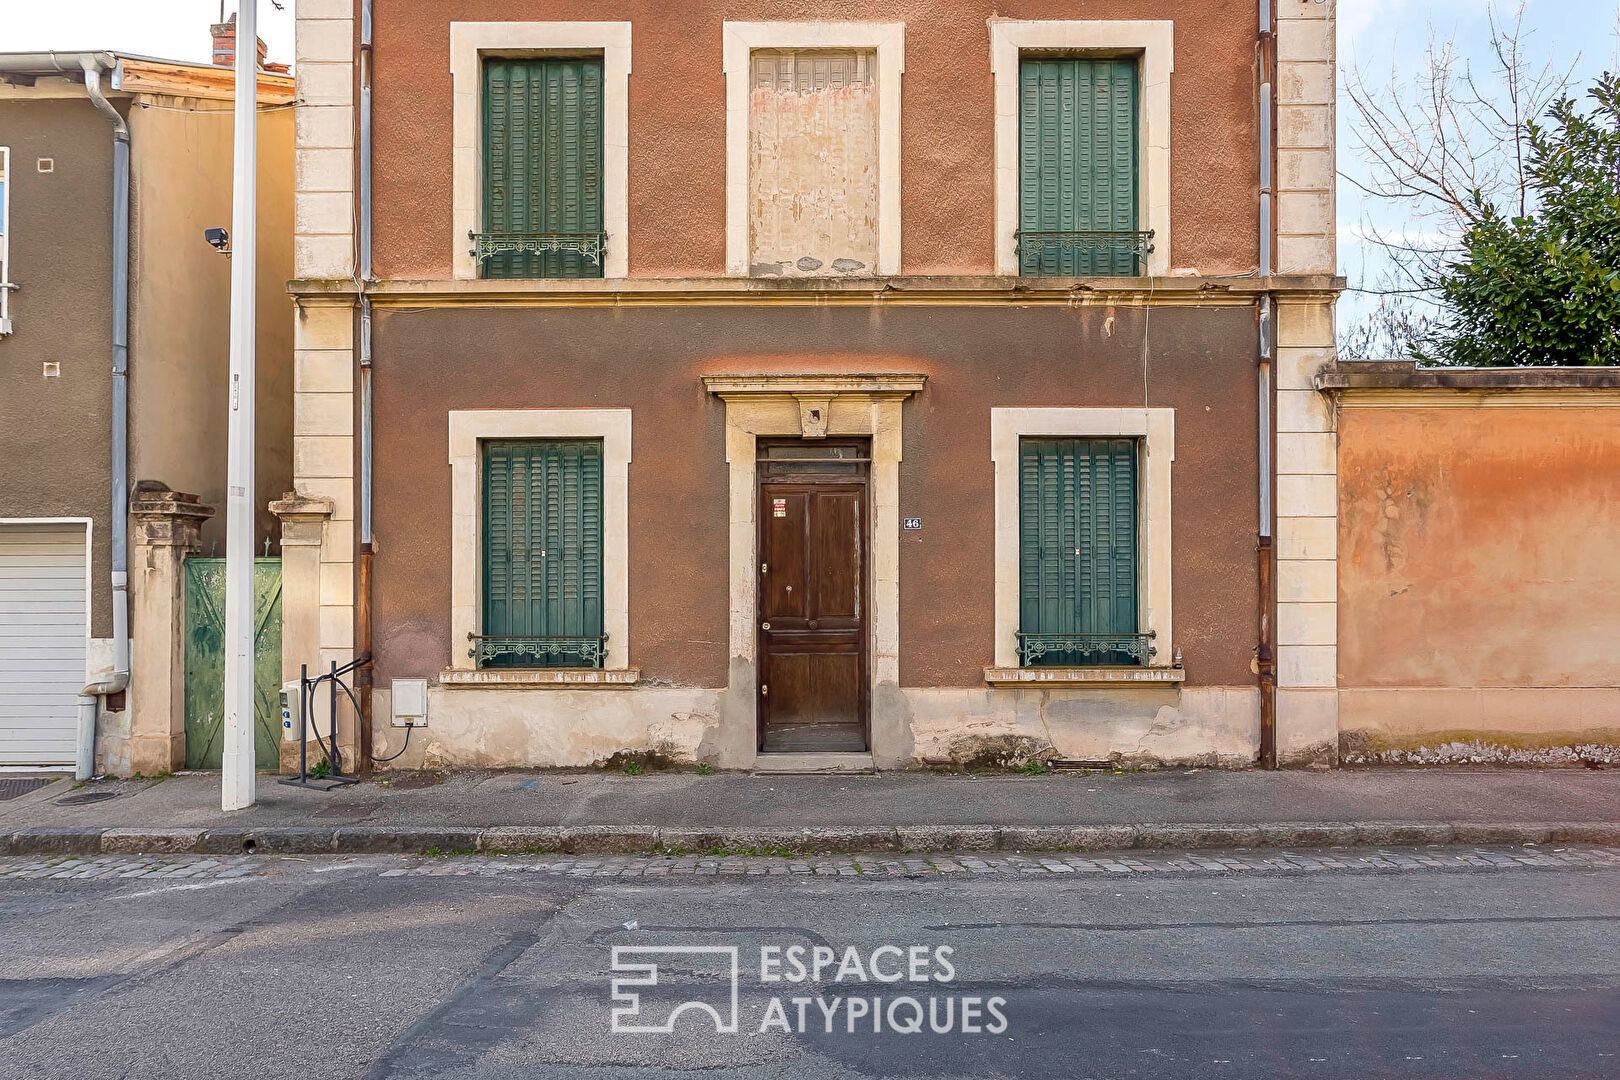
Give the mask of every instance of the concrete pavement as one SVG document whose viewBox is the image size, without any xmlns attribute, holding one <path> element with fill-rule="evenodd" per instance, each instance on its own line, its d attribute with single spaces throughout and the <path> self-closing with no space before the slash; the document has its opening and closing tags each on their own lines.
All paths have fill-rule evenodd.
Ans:
<svg viewBox="0 0 1620 1080">
<path fill-rule="evenodd" d="M 1329 772 L 1189 771 L 1114 774 L 789 776 L 494 771 L 382 774 L 366 783 L 326 792 L 283 786 L 261 776 L 257 806 L 227 815 L 218 808 L 218 774 L 192 772 L 164 779 L 96 781 L 78 788 L 63 780 L 0 804 L 0 853 L 130 851 L 274 852 L 467 850 L 621 852 L 784 848 L 808 851 L 1086 850 L 1423 843 L 1620 842 L 1620 770 L 1371 770 Z"/>
</svg>

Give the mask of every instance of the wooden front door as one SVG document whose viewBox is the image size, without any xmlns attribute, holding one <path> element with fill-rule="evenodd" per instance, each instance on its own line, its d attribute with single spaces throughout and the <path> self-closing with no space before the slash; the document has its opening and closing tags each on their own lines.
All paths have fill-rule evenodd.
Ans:
<svg viewBox="0 0 1620 1080">
<path fill-rule="evenodd" d="M 788 454 L 762 460 L 759 496 L 759 749 L 768 752 L 855 752 L 867 750 L 867 666 L 865 534 L 868 510 L 864 444 L 779 443 L 763 447 L 762 456 Z"/>
</svg>

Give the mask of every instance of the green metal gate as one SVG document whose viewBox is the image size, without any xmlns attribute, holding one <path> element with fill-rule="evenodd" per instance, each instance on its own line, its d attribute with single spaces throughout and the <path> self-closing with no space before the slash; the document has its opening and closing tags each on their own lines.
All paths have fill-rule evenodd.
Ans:
<svg viewBox="0 0 1620 1080">
<path fill-rule="evenodd" d="M 222 761 L 226 559 L 193 557 L 185 561 L 185 705 L 186 767 L 218 770 Z M 255 713 L 256 759 L 260 769 L 277 769 L 281 734 L 279 696 L 282 680 L 281 566 L 279 558 L 256 558 L 254 572 L 255 602 Z"/>
</svg>

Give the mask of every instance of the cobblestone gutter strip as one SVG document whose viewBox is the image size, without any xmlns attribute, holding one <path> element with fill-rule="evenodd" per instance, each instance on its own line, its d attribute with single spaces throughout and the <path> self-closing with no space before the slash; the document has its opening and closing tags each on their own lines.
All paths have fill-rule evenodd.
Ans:
<svg viewBox="0 0 1620 1080">
<path fill-rule="evenodd" d="M 318 872 L 349 871 L 383 877 L 484 877 L 530 875 L 572 878 L 696 879 L 765 876 L 800 876 L 846 880 L 902 877 L 1110 875 L 1288 873 L 1466 873 L 1535 870 L 1578 870 L 1620 872 L 1620 847 L 1435 847 L 1268 851 L 1220 850 L 1174 853 L 1036 853 L 968 852 L 926 855 L 889 853 L 774 856 L 504 854 L 498 853 L 445 857 L 382 854 L 356 857 L 341 855 L 316 856 Z M 200 887 L 176 879 L 217 881 L 295 873 L 309 866 L 311 856 L 238 855 L 218 857 L 190 854 L 72 856 L 59 854 L 0 858 L 0 881 L 43 878 L 119 884 L 136 878 L 154 891 Z"/>
<path fill-rule="evenodd" d="M 870 852 L 946 853 L 986 851 L 1085 852 L 1135 850 L 1190 850 L 1453 844 L 1505 845 L 1559 843 L 1620 844 L 1620 823 L 1458 823 L 1364 822 L 1360 823 L 1167 824 L 1076 826 L 932 826 L 784 828 L 660 828 L 637 826 L 500 826 L 485 828 L 394 826 L 178 828 L 34 828 L 0 833 L 0 855 L 57 855 L 159 853 L 243 854 L 388 853 L 444 854 L 465 853 L 603 854 L 722 853 L 771 855 Z"/>
</svg>

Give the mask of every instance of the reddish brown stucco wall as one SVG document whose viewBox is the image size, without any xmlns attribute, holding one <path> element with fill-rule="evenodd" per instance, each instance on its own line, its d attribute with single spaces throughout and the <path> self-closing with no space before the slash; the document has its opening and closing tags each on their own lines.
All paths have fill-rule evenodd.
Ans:
<svg viewBox="0 0 1620 1080">
<path fill-rule="evenodd" d="M 1250 0 L 1205 0 L 1172 4 L 1159 0 L 1048 0 L 950 5 L 837 0 L 807 8 L 790 0 L 760 0 L 744 9 L 710 0 L 554 0 L 541 6 L 524 0 L 415 0 L 378 6 L 375 47 L 375 266 L 384 278 L 448 278 L 453 244 L 451 221 L 451 87 L 448 26 L 452 21 L 627 20 L 634 24 L 630 86 L 630 273 L 635 276 L 704 276 L 723 272 L 725 254 L 725 116 L 721 45 L 724 19 L 905 21 L 906 55 L 902 111 L 902 271 L 913 274 L 991 273 L 993 265 L 993 81 L 987 19 L 1174 19 L 1175 69 L 1172 85 L 1171 267 L 1194 267 L 1205 273 L 1243 273 L 1255 268 L 1258 226 L 1254 3 Z"/>
<path fill-rule="evenodd" d="M 989 427 L 991 406 L 1127 406 L 1144 404 L 1143 309 L 1099 307 L 770 307 L 450 308 L 378 311 L 375 321 L 376 640 L 379 680 L 436 675 L 450 659 L 448 410 L 477 408 L 632 407 L 634 425 L 629 491 L 631 662 L 654 685 L 725 686 L 728 660 L 728 506 L 723 403 L 705 394 L 698 376 L 717 373 L 878 371 L 926 373 L 928 386 L 904 408 L 901 514 L 923 518 L 923 530 L 901 538 L 901 685 L 979 687 L 993 655 L 993 517 Z M 1148 405 L 1176 408 L 1174 495 L 1174 632 L 1194 685 L 1251 685 L 1257 597 L 1253 552 L 1256 480 L 1253 308 L 1154 308 L 1146 372 Z"/>
<path fill-rule="evenodd" d="M 1391 408 L 1348 407 L 1340 413 L 1339 478 L 1340 487 L 1339 638 L 1340 685 L 1347 688 L 1412 687 L 1612 687 L 1620 683 L 1620 658 L 1612 645 L 1620 634 L 1620 563 L 1614 552 L 1620 530 L 1620 409 L 1587 407 Z M 1570 720 L 1548 715 L 1548 728 Z"/>
</svg>

